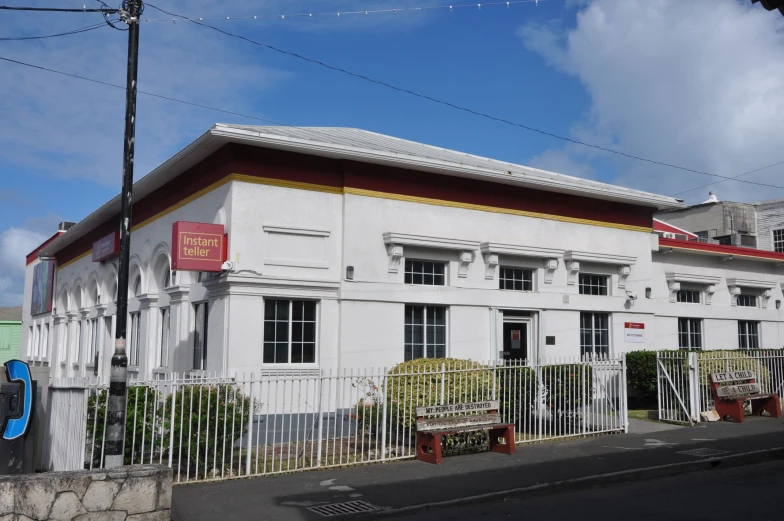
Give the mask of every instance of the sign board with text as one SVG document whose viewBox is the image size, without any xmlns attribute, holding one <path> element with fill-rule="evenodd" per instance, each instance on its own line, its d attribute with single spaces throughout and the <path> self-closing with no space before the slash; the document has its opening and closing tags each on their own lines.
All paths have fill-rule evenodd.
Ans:
<svg viewBox="0 0 784 521">
<path fill-rule="evenodd" d="M 93 243 L 92 254 L 92 262 L 101 262 L 119 255 L 120 245 L 119 231 L 115 231 Z"/>
<path fill-rule="evenodd" d="M 624 324 L 625 342 L 630 343 L 645 343 L 645 324 L 641 323 L 625 322 Z"/>
<path fill-rule="evenodd" d="M 220 272 L 222 264 L 226 259 L 226 239 L 223 225 L 178 221 L 172 225 L 172 270 L 189 271 Z"/>
</svg>

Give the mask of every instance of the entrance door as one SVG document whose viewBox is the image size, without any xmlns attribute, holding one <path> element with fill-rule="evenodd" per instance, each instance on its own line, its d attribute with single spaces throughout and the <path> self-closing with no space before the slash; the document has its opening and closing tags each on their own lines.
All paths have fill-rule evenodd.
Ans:
<svg viewBox="0 0 784 521">
<path fill-rule="evenodd" d="M 527 343 L 528 333 L 527 329 L 528 325 L 527 323 L 504 322 L 503 327 L 503 355 L 504 360 L 523 360 L 527 359 L 527 351 L 528 347 Z"/>
</svg>

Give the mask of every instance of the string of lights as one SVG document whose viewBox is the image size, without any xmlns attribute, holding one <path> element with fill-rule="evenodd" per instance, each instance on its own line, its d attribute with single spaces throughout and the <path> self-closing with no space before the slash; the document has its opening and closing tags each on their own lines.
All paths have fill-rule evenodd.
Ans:
<svg viewBox="0 0 784 521">
<path fill-rule="evenodd" d="M 410 12 L 445 11 L 452 11 L 460 9 L 482 9 L 494 7 L 510 7 L 517 4 L 537 4 L 548 0 L 514 0 L 510 1 L 501 1 L 482 3 L 460 4 L 394 8 L 347 11 L 313 12 L 270 15 L 254 15 L 197 17 L 193 16 L 189 18 L 200 21 L 264 20 L 309 19 L 322 17 L 337 18 L 342 18 L 359 15 L 364 16 L 383 14 L 390 14 L 395 15 L 399 13 Z M 177 18 L 156 18 L 144 17 L 142 22 L 176 22 Z"/>
</svg>

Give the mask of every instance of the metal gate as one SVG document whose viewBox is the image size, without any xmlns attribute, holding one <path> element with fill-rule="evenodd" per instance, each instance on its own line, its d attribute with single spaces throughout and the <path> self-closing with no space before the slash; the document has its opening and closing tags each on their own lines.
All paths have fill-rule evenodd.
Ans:
<svg viewBox="0 0 784 521">
<path fill-rule="evenodd" d="M 684 351 L 662 351 L 657 353 L 658 414 L 661 421 L 690 424 L 699 421 L 699 390 L 697 385 L 698 379 L 698 374 L 697 354 Z"/>
</svg>

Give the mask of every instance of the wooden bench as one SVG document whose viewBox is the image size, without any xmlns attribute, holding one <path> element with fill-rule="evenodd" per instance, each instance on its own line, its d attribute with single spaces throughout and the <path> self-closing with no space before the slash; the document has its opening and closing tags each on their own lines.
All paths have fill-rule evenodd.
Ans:
<svg viewBox="0 0 784 521">
<path fill-rule="evenodd" d="M 745 422 L 744 401 L 751 401 L 752 415 L 761 415 L 763 411 L 767 411 L 773 418 L 780 418 L 782 414 L 779 396 L 775 394 L 762 394 L 760 385 L 756 381 L 755 374 L 751 371 L 734 371 L 730 372 L 709 374 L 711 389 L 717 412 L 722 420 L 728 415 L 736 422 Z M 745 382 L 732 385 L 721 385 L 729 382 Z"/>
<path fill-rule="evenodd" d="M 514 455 L 515 448 L 514 424 L 502 423 L 499 408 L 499 401 L 489 400 L 480 402 L 420 407 L 416 407 L 417 423 L 417 458 L 422 461 L 435 464 L 442 464 L 441 436 L 487 430 L 490 438 L 489 444 L 491 451 Z"/>
</svg>

